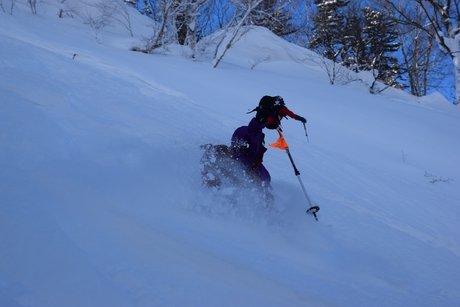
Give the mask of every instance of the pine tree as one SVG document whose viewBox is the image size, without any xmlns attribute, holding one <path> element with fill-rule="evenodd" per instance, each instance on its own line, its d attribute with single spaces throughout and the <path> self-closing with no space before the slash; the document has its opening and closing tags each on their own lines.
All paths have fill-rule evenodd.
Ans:
<svg viewBox="0 0 460 307">
<path fill-rule="evenodd" d="M 341 64 L 346 67 L 356 72 L 363 70 L 364 64 L 364 60 L 366 53 L 366 43 L 363 38 L 363 33 L 364 17 L 361 11 L 360 2 L 354 1 L 345 7 L 344 11 L 345 23 L 341 33 L 343 48 L 341 55 Z"/>
<path fill-rule="evenodd" d="M 308 48 L 318 51 L 323 56 L 331 60 L 335 61 L 344 48 L 342 33 L 345 23 L 345 17 L 341 14 L 340 9 L 346 6 L 350 1 L 348 0 L 314 0 L 318 10 L 313 19 L 314 26 L 313 29 L 313 35 Z"/>
<path fill-rule="evenodd" d="M 401 74 L 397 59 L 389 54 L 398 51 L 400 44 L 398 41 L 398 34 L 396 30 L 395 25 L 387 15 L 381 12 L 375 11 L 368 7 L 363 8 L 364 17 L 363 39 L 366 43 L 367 48 L 366 53 L 366 57 L 364 60 L 365 70 L 378 70 L 377 78 L 386 84 L 392 86 L 396 84 L 396 79 L 400 77 Z"/>
</svg>

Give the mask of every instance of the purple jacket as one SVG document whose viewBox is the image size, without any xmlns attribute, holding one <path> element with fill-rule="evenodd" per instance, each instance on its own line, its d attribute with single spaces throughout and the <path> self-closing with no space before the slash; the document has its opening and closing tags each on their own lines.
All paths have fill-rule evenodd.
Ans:
<svg viewBox="0 0 460 307">
<path fill-rule="evenodd" d="M 267 149 L 262 143 L 265 135 L 262 131 L 265 127 L 265 123 L 258 123 L 254 117 L 249 123 L 248 126 L 242 126 L 236 129 L 232 135 L 231 144 L 235 149 L 235 158 L 239 161 L 245 166 L 249 168 L 253 168 L 255 163 L 258 162 L 263 154 Z"/>
</svg>

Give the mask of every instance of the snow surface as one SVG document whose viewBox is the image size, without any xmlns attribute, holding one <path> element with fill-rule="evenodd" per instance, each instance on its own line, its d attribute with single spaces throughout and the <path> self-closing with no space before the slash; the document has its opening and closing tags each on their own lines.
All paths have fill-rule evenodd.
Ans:
<svg viewBox="0 0 460 307">
<path fill-rule="evenodd" d="M 180 47 L 149 55 L 128 51 L 150 35 L 149 20 L 132 10 L 133 38 L 121 24 L 103 30 L 96 41 L 93 31 L 80 17 L 58 19 L 58 5 L 40 5 L 36 16 L 19 1 L 12 15 L 0 12 L 0 306 L 375 306 L 460 306 L 460 110 L 438 94 L 419 99 L 394 89 L 378 95 L 369 94 L 366 83 L 356 82 L 343 86 L 330 86 L 326 73 L 313 61 L 311 52 L 283 41 L 264 29 L 256 28 L 239 40 L 216 69 L 212 68 L 212 46 L 202 42 L 196 60 L 188 59 Z M 318 222 L 304 211 L 309 207 L 285 152 L 270 147 L 263 162 L 272 174 L 275 202 L 270 209 L 239 196 L 236 204 L 201 186 L 200 165 L 201 143 L 228 144 L 234 129 L 249 122 L 252 115 L 247 115 L 263 95 L 282 95 L 290 109 L 308 119 L 309 143 L 299 121 L 283 120 L 283 127 L 292 155 L 311 199 L 321 207 Z M 266 130 L 267 143 L 276 141 L 277 132 Z"/>
</svg>

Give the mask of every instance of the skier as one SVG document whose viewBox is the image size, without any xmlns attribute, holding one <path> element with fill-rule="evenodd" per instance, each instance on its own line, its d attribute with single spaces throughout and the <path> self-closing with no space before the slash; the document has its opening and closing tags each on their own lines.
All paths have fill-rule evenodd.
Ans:
<svg viewBox="0 0 460 307">
<path fill-rule="evenodd" d="M 252 118 L 248 125 L 237 128 L 234 132 L 231 139 L 231 145 L 233 158 L 241 164 L 249 177 L 261 182 L 262 186 L 269 186 L 271 179 L 271 177 L 268 171 L 262 163 L 263 161 L 263 156 L 267 149 L 264 145 L 265 134 L 261 131 L 265 128 L 268 117 L 271 110 L 267 109 L 262 109 L 257 111 L 256 117 Z"/>
<path fill-rule="evenodd" d="M 256 111 L 255 117 L 251 119 L 247 126 L 242 126 L 236 129 L 233 134 L 231 140 L 231 146 L 206 144 L 201 147 L 206 150 L 200 162 L 203 166 L 202 172 L 204 184 L 211 187 L 218 187 L 222 184 L 223 180 L 237 184 L 243 180 L 247 179 L 258 183 L 266 191 L 270 186 L 271 178 L 270 174 L 263 164 L 263 157 L 267 149 L 264 142 L 265 134 L 262 132 L 264 128 L 275 129 L 279 127 L 281 119 L 287 115 L 304 123 L 307 121 L 302 117 L 295 114 L 286 107 L 283 99 L 279 96 L 265 96 L 261 98 L 258 106 L 249 113 Z M 243 168 L 243 178 L 238 170 Z"/>
<path fill-rule="evenodd" d="M 285 106 L 285 103 L 283 98 L 279 96 L 263 96 L 259 103 L 259 106 L 247 113 L 250 113 L 256 111 L 263 106 L 263 108 L 271 110 L 267 119 L 266 128 L 271 130 L 278 129 L 280 125 L 281 121 L 284 117 L 288 116 L 305 124 L 307 122 L 305 118 L 294 113 Z"/>
<path fill-rule="evenodd" d="M 246 181 L 256 182 L 260 187 L 265 189 L 270 187 L 271 176 L 263 164 L 263 156 L 267 149 L 264 145 L 264 139 L 265 135 L 262 131 L 268 119 L 269 115 L 272 111 L 272 107 L 268 106 L 264 107 L 260 106 L 255 117 L 253 117 L 247 126 L 242 126 L 236 129 L 231 138 L 231 146 L 206 144 L 200 147 L 206 150 L 200 161 L 202 167 L 203 184 L 209 187 L 220 187 L 222 183 L 227 182 L 238 185 Z"/>
</svg>

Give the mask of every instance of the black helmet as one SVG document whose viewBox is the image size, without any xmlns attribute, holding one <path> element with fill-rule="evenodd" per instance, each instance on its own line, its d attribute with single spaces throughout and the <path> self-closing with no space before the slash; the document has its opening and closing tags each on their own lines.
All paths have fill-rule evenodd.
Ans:
<svg viewBox="0 0 460 307">
<path fill-rule="evenodd" d="M 284 99 L 280 96 L 275 96 L 274 98 L 275 102 L 275 105 L 278 106 L 285 106 L 285 104 Z"/>
</svg>

